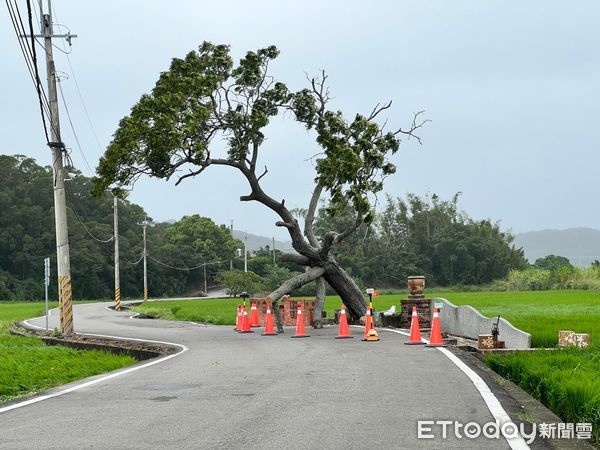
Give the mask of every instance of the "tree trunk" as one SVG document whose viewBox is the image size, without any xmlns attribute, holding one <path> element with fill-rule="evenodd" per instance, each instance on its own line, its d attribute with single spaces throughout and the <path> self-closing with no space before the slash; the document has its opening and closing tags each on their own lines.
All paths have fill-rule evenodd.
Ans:
<svg viewBox="0 0 600 450">
<path fill-rule="evenodd" d="M 323 277 L 327 282 L 338 294 L 341 298 L 349 313 L 355 320 L 365 315 L 367 309 L 363 294 L 351 277 L 343 270 L 335 260 L 331 259 L 324 265 L 325 271 Z"/>
<path fill-rule="evenodd" d="M 322 313 L 325 299 L 326 289 L 325 284 L 325 280 L 321 277 L 316 280 L 316 299 L 314 308 L 313 313 L 313 325 L 315 329 L 323 328 L 322 321 Z"/>
</svg>

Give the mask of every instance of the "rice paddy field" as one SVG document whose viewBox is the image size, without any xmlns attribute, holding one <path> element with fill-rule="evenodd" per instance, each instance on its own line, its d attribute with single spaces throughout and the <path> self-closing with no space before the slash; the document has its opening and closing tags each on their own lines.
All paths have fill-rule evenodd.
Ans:
<svg viewBox="0 0 600 450">
<path fill-rule="evenodd" d="M 470 305 L 489 317 L 500 315 L 517 327 L 532 334 L 532 346 L 542 348 L 556 348 L 559 330 L 571 330 L 590 334 L 591 346 L 587 349 L 542 350 L 534 352 L 488 355 L 485 362 L 498 373 L 513 381 L 539 400 L 567 422 L 580 423 L 593 423 L 596 442 L 600 442 L 600 291 L 564 291 L 483 292 L 437 292 L 432 297 L 443 297 L 458 305 Z M 136 310 L 152 317 L 229 325 L 235 323 L 236 309 L 239 299 L 191 300 L 161 302 L 150 302 L 140 306 Z M 374 299 L 375 310 L 383 311 L 395 304 L 398 309 L 400 301 L 406 295 L 382 295 Z M 340 305 L 340 298 L 331 296 L 326 299 L 325 309 L 330 317 Z"/>
<path fill-rule="evenodd" d="M 135 363 L 133 358 L 95 350 L 90 351 L 75 350 L 59 346 L 46 346 L 39 338 L 16 336 L 10 335 L 8 331 L 12 323 L 25 319 L 43 315 L 44 303 L 0 303 L 0 403 L 40 392 L 49 388 L 90 376 L 111 371 Z M 57 307 L 55 303 L 50 307 Z"/>
</svg>

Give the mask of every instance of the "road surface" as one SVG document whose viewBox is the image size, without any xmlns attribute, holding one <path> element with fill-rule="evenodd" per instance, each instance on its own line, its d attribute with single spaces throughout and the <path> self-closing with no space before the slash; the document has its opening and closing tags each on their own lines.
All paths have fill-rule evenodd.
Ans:
<svg viewBox="0 0 600 450">
<path fill-rule="evenodd" d="M 417 439 L 417 420 L 450 420 L 485 423 L 495 419 L 474 382 L 452 360 L 436 349 L 401 345 L 407 337 L 382 330 L 380 343 L 360 342 L 361 329 L 352 329 L 355 339 L 335 340 L 337 329 L 310 330 L 311 338 L 291 339 L 291 333 L 264 338 L 259 332 L 244 335 L 235 333 L 230 327 L 130 318 L 131 313 L 108 310 L 104 304 L 75 305 L 75 328 L 77 332 L 179 343 L 189 349 L 172 358 L 43 401 L 0 413 L 0 448 L 279 448 L 484 448 L 510 448 L 506 439 L 457 440 L 451 432 L 447 439 L 441 439 L 441 430 L 436 430 L 436 439 Z M 31 325 L 44 326 L 44 318 L 29 320 Z M 55 314 L 51 319 L 51 327 L 57 326 Z M 82 385 L 82 380 L 66 387 Z M 64 386 L 49 392 L 62 392 Z"/>
</svg>

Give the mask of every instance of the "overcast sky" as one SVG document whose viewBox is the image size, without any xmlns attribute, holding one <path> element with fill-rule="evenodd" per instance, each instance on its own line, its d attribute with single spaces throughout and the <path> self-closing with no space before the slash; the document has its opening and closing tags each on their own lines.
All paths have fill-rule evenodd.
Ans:
<svg viewBox="0 0 600 450">
<path fill-rule="evenodd" d="M 70 78 L 61 82 L 79 140 L 93 170 L 121 119 L 142 94 L 151 90 L 160 72 L 168 68 L 171 57 L 181 57 L 205 40 L 230 44 L 236 60 L 247 51 L 275 43 L 282 53 L 272 66 L 274 75 L 293 89 L 305 87 L 305 73 L 314 74 L 324 68 L 329 74 L 334 107 L 352 118 L 356 112 L 368 113 L 376 103 L 393 99 L 393 107 L 383 117 L 393 127 L 409 125 L 413 111 L 424 110 L 431 121 L 422 132 L 423 146 L 405 140 L 394 159 L 399 171 L 387 180 L 385 192 L 394 195 L 437 193 L 446 198 L 462 191 L 460 205 L 471 217 L 501 220 L 502 227 L 517 232 L 549 228 L 587 227 L 600 228 L 598 171 L 600 159 L 600 50 L 600 1 L 527 1 L 286 1 L 111 1 L 91 2 L 55 0 L 55 20 L 78 34 L 69 57 L 100 143 L 96 140 L 84 113 L 66 56 L 55 49 L 56 67 Z M 239 196 L 249 192 L 239 174 L 225 168 L 212 168 L 202 176 L 179 185 L 146 178 L 138 182 L 129 199 L 143 206 L 155 220 L 169 220 L 196 213 L 256 234 L 286 238 L 285 231 L 274 227 L 275 216 L 263 206 L 239 202 Z M 46 165 L 50 163 L 49 151 L 45 146 L 36 98 L 5 8 L 0 16 L 0 38 L 3 60 L 0 78 L 2 138 L 1 153 L 29 155 Z M 318 151 L 314 137 L 288 117 L 273 121 L 261 157 L 270 170 L 264 181 L 265 189 L 291 207 L 307 207 L 315 171 L 307 158 Z M 61 118 L 63 137 L 77 166 L 89 176 L 63 110 Z M 19 1 L 22 12 L 26 2 Z"/>
</svg>

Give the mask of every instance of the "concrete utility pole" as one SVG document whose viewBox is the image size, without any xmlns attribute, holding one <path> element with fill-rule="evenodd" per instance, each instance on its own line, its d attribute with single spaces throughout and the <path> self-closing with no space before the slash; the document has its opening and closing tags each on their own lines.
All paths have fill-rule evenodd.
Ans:
<svg viewBox="0 0 600 450">
<path fill-rule="evenodd" d="M 120 312 L 121 306 L 120 274 L 119 246 L 119 240 L 118 217 L 118 201 L 117 196 L 113 194 L 114 235 L 114 265 L 115 287 L 115 310 Z"/>
<path fill-rule="evenodd" d="M 50 120 L 51 142 L 47 145 L 51 146 L 54 187 L 54 195 L 57 259 L 58 290 L 60 310 L 60 330 L 65 336 L 73 333 L 72 283 L 71 276 L 66 203 L 65 184 L 63 172 L 63 153 L 65 149 L 60 133 L 59 111 L 57 98 L 56 79 L 56 72 L 53 57 L 53 50 L 52 37 L 63 37 L 69 40 L 77 35 L 53 35 L 51 10 L 51 0 L 48 0 L 48 14 L 43 14 L 42 4 L 40 0 L 41 20 L 41 30 L 42 34 L 35 37 L 43 37 L 46 57 L 46 62 L 48 93 L 48 98 L 50 106 Z"/>
<path fill-rule="evenodd" d="M 143 224 L 143 247 L 144 245 L 143 254 L 143 271 L 144 293 L 144 302 L 148 300 L 148 295 L 147 272 L 147 246 L 146 233 L 146 229 L 148 224 L 146 219 Z"/>
<path fill-rule="evenodd" d="M 206 266 L 206 262 L 203 263 L 204 282 L 204 293 L 207 294 L 207 279 Z"/>
<path fill-rule="evenodd" d="M 244 238 L 244 272 L 245 272 L 249 271 L 247 269 L 247 231 Z"/>
<path fill-rule="evenodd" d="M 275 258 L 275 240 L 273 236 L 272 241 L 272 251 L 273 261 L 273 265 L 277 264 L 276 263 Z"/>
<path fill-rule="evenodd" d="M 233 220 L 231 220 L 230 231 L 232 238 L 233 236 Z M 233 259 L 231 259 L 230 262 L 230 271 L 233 271 Z"/>
</svg>

